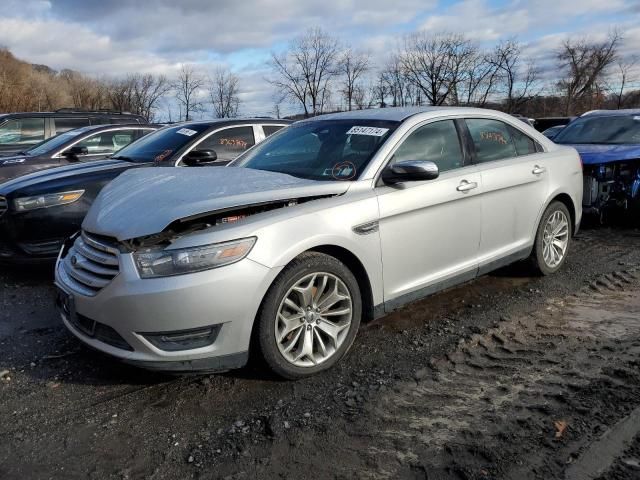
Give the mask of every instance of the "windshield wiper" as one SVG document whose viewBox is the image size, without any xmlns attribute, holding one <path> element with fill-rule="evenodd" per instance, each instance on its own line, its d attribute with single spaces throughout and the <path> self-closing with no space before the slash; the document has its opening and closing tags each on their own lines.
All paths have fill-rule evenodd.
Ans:
<svg viewBox="0 0 640 480">
<path fill-rule="evenodd" d="M 133 162 L 133 159 L 129 157 L 125 156 L 114 156 L 110 158 L 113 159 L 114 159 L 126 161 Z"/>
</svg>

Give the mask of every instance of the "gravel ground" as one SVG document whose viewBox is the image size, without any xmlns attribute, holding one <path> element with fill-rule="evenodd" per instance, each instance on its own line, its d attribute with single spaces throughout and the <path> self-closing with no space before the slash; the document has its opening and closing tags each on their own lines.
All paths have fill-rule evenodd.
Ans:
<svg viewBox="0 0 640 480">
<path fill-rule="evenodd" d="M 576 240 L 565 268 L 554 277 L 532 278 L 520 264 L 426 299 L 362 327 L 351 353 L 333 371 L 299 382 L 280 382 L 254 367 L 219 375 L 192 377 L 168 377 L 127 367 L 85 349 L 63 330 L 54 310 L 48 270 L 4 269 L 0 276 L 0 477 L 5 478 L 145 478 L 164 479 L 187 478 L 418 478 L 423 479 L 560 478 L 640 479 L 640 282 L 640 231 L 627 229 L 584 230 Z"/>
</svg>

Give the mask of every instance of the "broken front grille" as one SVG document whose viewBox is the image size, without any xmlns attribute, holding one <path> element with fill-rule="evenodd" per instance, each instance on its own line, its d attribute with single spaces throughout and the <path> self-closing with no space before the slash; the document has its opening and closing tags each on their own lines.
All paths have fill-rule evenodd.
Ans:
<svg viewBox="0 0 640 480">
<path fill-rule="evenodd" d="M 103 288 L 107 286 L 119 272 L 119 253 L 114 242 L 96 236 L 83 231 L 81 235 L 77 238 L 63 261 L 64 283 L 76 292 L 86 296 L 94 296 Z"/>
</svg>

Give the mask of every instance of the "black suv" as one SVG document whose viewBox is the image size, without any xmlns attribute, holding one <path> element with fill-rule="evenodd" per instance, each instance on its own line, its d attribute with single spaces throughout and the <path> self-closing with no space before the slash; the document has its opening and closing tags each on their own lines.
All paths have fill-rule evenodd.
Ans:
<svg viewBox="0 0 640 480">
<path fill-rule="evenodd" d="M 88 111 L 69 109 L 60 109 L 54 112 L 31 112 L 0 114 L 0 155 L 8 155 L 25 150 L 49 138 L 72 129 L 92 125 L 119 124 L 128 124 L 133 123 L 146 124 L 147 120 L 141 116 L 128 113 L 109 111 Z"/>
<path fill-rule="evenodd" d="M 251 147 L 290 123 L 286 120 L 250 119 L 217 120 L 182 123 L 162 128 L 132 143 L 109 158 L 90 162 L 81 162 L 34 172 L 0 183 L 0 263 L 18 263 L 54 260 L 65 239 L 80 229 L 81 224 L 93 201 L 104 186 L 124 171 L 133 168 L 160 167 L 215 167 L 225 165 Z M 157 188 L 171 188 L 168 184 Z"/>
<path fill-rule="evenodd" d="M 158 129 L 157 125 L 123 124 L 121 125 L 100 125 L 84 127 L 67 131 L 38 144 L 16 156 L 0 157 L 0 183 L 15 177 L 43 169 L 66 165 L 70 163 L 85 162 L 102 159 L 110 156 L 131 143 Z"/>
</svg>

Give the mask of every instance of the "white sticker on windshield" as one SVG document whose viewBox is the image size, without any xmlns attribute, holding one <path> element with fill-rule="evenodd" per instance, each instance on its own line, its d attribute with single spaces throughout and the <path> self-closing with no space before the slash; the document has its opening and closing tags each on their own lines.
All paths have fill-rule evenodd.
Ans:
<svg viewBox="0 0 640 480">
<path fill-rule="evenodd" d="M 188 136 L 192 136 L 197 133 L 197 131 L 186 128 L 182 128 L 175 133 L 177 133 Z"/>
<path fill-rule="evenodd" d="M 635 121 L 640 121 L 640 116 L 634 116 L 633 119 Z"/>
<path fill-rule="evenodd" d="M 389 129 L 387 128 L 370 127 L 360 126 L 353 126 L 350 130 L 345 133 L 348 135 L 364 135 L 381 137 L 387 133 Z"/>
</svg>

